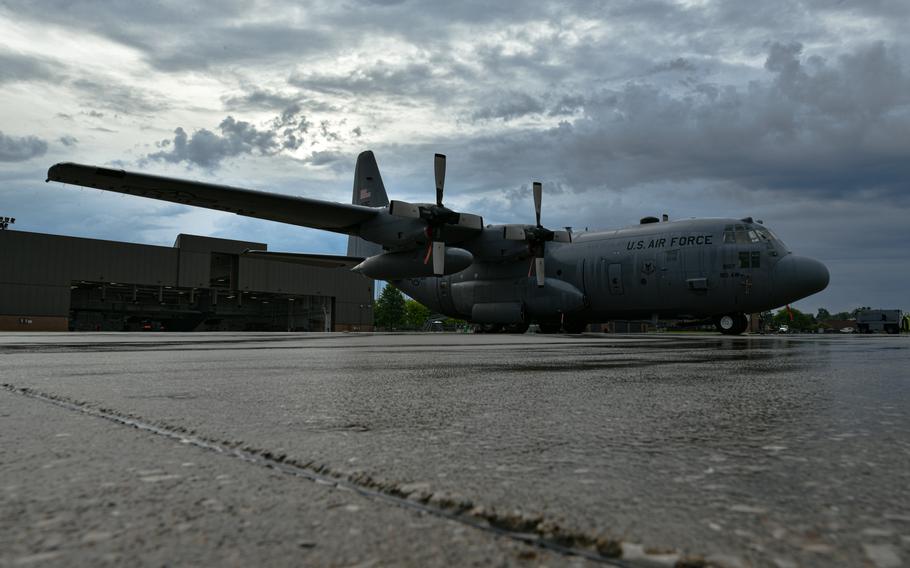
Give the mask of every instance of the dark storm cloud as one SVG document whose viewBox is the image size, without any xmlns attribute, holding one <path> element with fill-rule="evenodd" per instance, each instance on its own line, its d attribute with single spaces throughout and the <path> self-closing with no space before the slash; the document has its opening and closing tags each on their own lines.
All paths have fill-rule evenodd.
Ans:
<svg viewBox="0 0 910 568">
<path fill-rule="evenodd" d="M 18 162 L 28 160 L 32 158 L 44 155 L 46 153 L 48 146 L 47 142 L 37 137 L 33 136 L 18 137 L 6 135 L 0 130 L 0 162 Z"/>
<path fill-rule="evenodd" d="M 256 155 L 265 156 L 274 155 L 284 150 L 297 150 L 304 142 L 304 137 L 311 125 L 300 112 L 300 106 L 292 105 L 264 127 L 258 128 L 249 122 L 238 120 L 231 116 L 226 117 L 217 127 L 221 134 L 205 129 L 199 129 L 189 136 L 182 127 L 178 127 L 173 138 L 164 140 L 157 143 L 161 150 L 147 155 L 146 159 L 200 166 L 209 169 L 214 169 L 226 158 L 244 155 Z"/>
<path fill-rule="evenodd" d="M 222 101 L 227 110 L 248 110 L 252 109 L 277 110 L 282 110 L 292 105 L 297 104 L 301 98 L 299 95 L 287 94 L 260 88 L 253 88 L 248 91 L 240 95 L 222 96 Z"/>
<path fill-rule="evenodd" d="M 10 2 L 17 18 L 28 18 L 45 23 L 56 23 L 74 32 L 88 31 L 139 50 L 150 65 L 161 71 L 204 69 L 223 64 L 288 56 L 302 57 L 325 49 L 339 40 L 336 31 L 315 26 L 303 27 L 284 21 L 277 23 L 261 23 L 262 16 L 284 8 L 258 5 L 238 1 L 174 2 L 138 3 L 126 0 L 73 2 L 58 0 L 37 0 L 28 2 Z"/>
<path fill-rule="evenodd" d="M 491 119 L 497 118 L 506 121 L 531 114 L 539 114 L 545 112 L 545 107 L 543 102 L 537 98 L 526 93 L 518 92 L 513 92 L 509 93 L 504 93 L 496 97 L 497 101 L 495 105 L 476 111 L 471 117 L 476 120 Z"/>
<path fill-rule="evenodd" d="M 704 179 L 734 180 L 748 187 L 819 191 L 838 193 L 861 187 L 901 188 L 910 174 L 910 76 L 898 57 L 879 42 L 829 60 L 803 56 L 799 43 L 770 45 L 765 62 L 766 77 L 744 87 L 700 82 L 680 93 L 645 82 L 632 82 L 619 89 L 602 89 L 585 97 L 582 117 L 544 131 L 528 131 L 483 137 L 466 144 L 482 170 L 502 171 L 510 156 L 523 156 L 524 163 L 547 164 L 565 173 L 567 182 L 578 191 L 600 187 L 625 187 L 647 182 Z"/>
<path fill-rule="evenodd" d="M 78 90 L 85 99 L 87 103 L 124 114 L 148 114 L 163 110 L 171 105 L 161 96 L 150 92 L 115 82 L 109 79 L 96 79 L 82 78 L 72 81 L 72 86 Z M 104 113 L 93 112 L 92 116 L 102 117 Z"/>
<path fill-rule="evenodd" d="M 89 103 L 125 114 L 137 114 L 154 112 L 167 108 L 169 104 L 159 95 L 125 85 L 108 77 L 101 77 L 78 70 L 69 69 L 60 62 L 47 58 L 10 52 L 0 51 L 0 85 L 15 82 L 51 82 L 72 87 Z M 104 114 L 92 111 L 91 116 L 100 117 Z"/>
<path fill-rule="evenodd" d="M 669 72 L 679 71 L 680 72 L 694 72 L 698 69 L 692 62 L 687 59 L 682 57 L 679 57 L 672 60 L 656 65 L 650 70 L 652 73 Z"/>
<path fill-rule="evenodd" d="M 291 108 L 302 109 L 312 113 L 336 112 L 341 111 L 338 107 L 324 101 L 319 101 L 298 92 L 283 92 L 246 85 L 242 85 L 242 94 L 222 95 L 221 99 L 226 111 L 237 111 L 263 110 L 284 112 Z"/>
<path fill-rule="evenodd" d="M 318 53 L 335 45 L 338 37 L 332 31 L 281 25 L 234 24 L 208 29 L 206 34 L 199 36 L 174 37 L 172 44 L 164 46 L 154 43 L 143 45 L 150 64 L 161 70 L 169 71 L 207 68 L 225 63 L 234 63 L 290 56 L 299 58 Z"/>
<path fill-rule="evenodd" d="M 62 66 L 55 62 L 44 58 L 6 51 L 0 51 L 0 85 L 19 81 L 52 80 L 61 77 Z"/>
<path fill-rule="evenodd" d="M 352 73 L 343 72 L 331 73 L 317 73 L 298 70 L 291 74 L 288 83 L 300 88 L 323 92 L 373 96 L 377 95 L 410 96 L 435 92 L 441 96 L 445 94 L 445 90 L 434 87 L 440 80 L 433 73 L 440 69 L 424 62 L 410 62 L 400 65 L 380 61 L 369 66 L 361 68 Z"/>
</svg>

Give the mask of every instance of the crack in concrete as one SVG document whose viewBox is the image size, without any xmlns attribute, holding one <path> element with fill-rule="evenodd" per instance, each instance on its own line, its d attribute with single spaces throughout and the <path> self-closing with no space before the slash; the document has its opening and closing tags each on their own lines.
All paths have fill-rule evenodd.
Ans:
<svg viewBox="0 0 910 568">
<path fill-rule="evenodd" d="M 404 484 L 376 479 L 364 472 L 345 473 L 312 461 L 303 462 L 263 449 L 252 447 L 239 440 L 227 441 L 215 440 L 178 425 L 148 421 L 131 413 L 125 414 L 113 409 L 29 388 L 3 383 L 2 387 L 7 391 L 88 415 L 131 427 L 217 453 L 318 483 L 352 491 L 365 497 L 444 518 L 490 533 L 561 554 L 582 557 L 592 561 L 625 568 L 660 565 L 678 568 L 703 568 L 712 565 L 699 555 L 685 556 L 677 551 L 647 548 L 607 536 L 599 536 L 566 527 L 541 515 L 529 514 L 518 510 L 508 513 L 499 512 L 495 508 L 479 505 L 464 497 L 444 492 L 431 492 L 426 484 Z"/>
</svg>

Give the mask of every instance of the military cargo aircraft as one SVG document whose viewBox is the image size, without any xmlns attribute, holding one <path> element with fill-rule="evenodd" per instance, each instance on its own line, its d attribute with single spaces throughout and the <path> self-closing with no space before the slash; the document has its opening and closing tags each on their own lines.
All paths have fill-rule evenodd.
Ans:
<svg viewBox="0 0 910 568">
<path fill-rule="evenodd" d="M 533 183 L 535 224 L 484 225 L 480 215 L 454 211 L 443 204 L 446 156 L 435 154 L 436 202 L 430 203 L 389 202 L 373 152 L 365 151 L 357 159 L 351 205 L 72 163 L 59 163 L 48 169 L 48 180 L 168 201 L 350 235 L 347 256 L 247 251 L 248 255 L 317 266 L 347 267 L 368 277 L 389 281 L 432 310 L 477 324 L 487 331 L 523 332 L 533 322 L 545 333 L 580 333 L 588 323 L 622 319 L 711 319 L 722 334 L 740 334 L 748 327 L 747 314 L 776 308 L 825 289 L 830 273 L 820 261 L 795 255 L 770 230 L 751 218 L 670 220 L 647 216 L 634 226 L 613 230 L 578 233 L 544 228 L 541 222 L 542 185 Z"/>
</svg>

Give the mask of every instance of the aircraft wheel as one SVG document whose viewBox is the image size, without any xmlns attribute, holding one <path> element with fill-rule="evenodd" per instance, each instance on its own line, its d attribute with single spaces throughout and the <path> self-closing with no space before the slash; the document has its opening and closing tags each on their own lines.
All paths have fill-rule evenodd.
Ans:
<svg viewBox="0 0 910 568">
<path fill-rule="evenodd" d="M 566 321 L 563 325 L 565 332 L 571 334 L 578 334 L 583 333 L 586 329 L 588 324 L 584 321 Z"/>
<path fill-rule="evenodd" d="M 550 334 L 558 333 L 560 330 L 560 324 L 556 323 L 539 323 L 539 333 Z"/>
<path fill-rule="evenodd" d="M 504 332 L 511 334 L 524 334 L 528 329 L 530 324 L 524 323 L 518 323 L 516 324 L 512 324 L 505 326 Z"/>
<path fill-rule="evenodd" d="M 748 320 L 744 313 L 734 313 L 715 317 L 714 321 L 716 329 L 721 333 L 725 335 L 738 335 L 743 333 L 748 326 Z"/>
<path fill-rule="evenodd" d="M 482 324 L 480 328 L 482 331 L 482 333 L 499 333 L 503 330 L 503 326 L 500 324 Z"/>
</svg>

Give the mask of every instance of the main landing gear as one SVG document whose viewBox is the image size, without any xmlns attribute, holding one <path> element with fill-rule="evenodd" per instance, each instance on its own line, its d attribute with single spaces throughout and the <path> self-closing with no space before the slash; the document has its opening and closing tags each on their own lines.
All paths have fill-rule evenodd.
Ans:
<svg viewBox="0 0 910 568">
<path fill-rule="evenodd" d="M 747 329 L 749 321 L 745 314 L 739 313 L 732 313 L 714 317 L 714 325 L 719 332 L 725 335 L 737 335 L 741 334 Z"/>
<path fill-rule="evenodd" d="M 561 330 L 568 334 L 579 334 L 585 331 L 588 322 L 569 320 L 567 320 L 561 324 L 559 323 L 542 323 L 538 324 L 539 332 L 543 334 L 552 334 L 559 333 Z"/>
<path fill-rule="evenodd" d="M 475 326 L 475 333 L 497 333 L 518 334 L 522 334 L 526 332 L 530 324 L 522 323 L 517 323 L 515 324 L 480 324 Z"/>
</svg>

